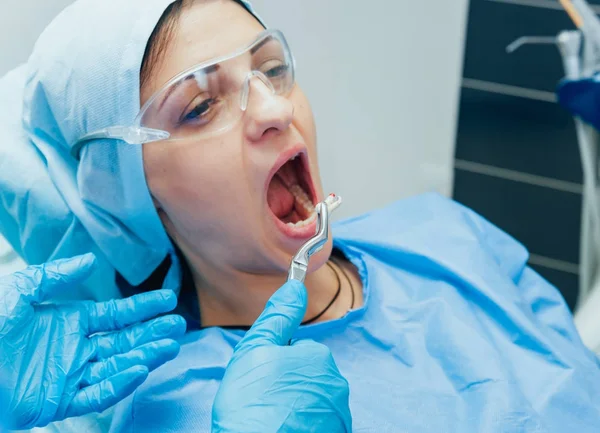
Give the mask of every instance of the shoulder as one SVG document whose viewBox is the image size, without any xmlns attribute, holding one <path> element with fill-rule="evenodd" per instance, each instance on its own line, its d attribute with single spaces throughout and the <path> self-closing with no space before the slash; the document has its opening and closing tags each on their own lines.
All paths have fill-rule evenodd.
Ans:
<svg viewBox="0 0 600 433">
<path fill-rule="evenodd" d="M 482 220 L 483 218 L 468 208 L 448 198 L 436 193 L 427 193 L 395 201 L 384 207 L 373 210 L 358 216 L 341 221 L 335 224 L 336 229 L 341 231 L 349 227 L 355 229 L 362 226 L 366 229 L 374 224 L 379 224 L 383 223 L 387 225 L 391 223 L 398 229 L 408 228 L 413 229 L 417 226 L 439 222 L 449 222 L 467 219 Z"/>
<path fill-rule="evenodd" d="M 470 254 L 487 255 L 510 275 L 516 277 L 522 270 L 528 259 L 528 253 L 524 246 L 512 237 L 472 210 L 450 199 L 434 193 L 427 193 L 394 202 L 387 206 L 337 223 L 332 227 L 337 243 L 359 246 L 364 248 L 381 247 L 386 251 L 401 251 L 415 254 L 444 262 L 461 257 L 466 260 Z"/>
</svg>

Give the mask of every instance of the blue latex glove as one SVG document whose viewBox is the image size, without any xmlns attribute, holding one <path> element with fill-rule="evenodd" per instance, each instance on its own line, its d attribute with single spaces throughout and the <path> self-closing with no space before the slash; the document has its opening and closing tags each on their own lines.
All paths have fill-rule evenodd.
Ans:
<svg viewBox="0 0 600 433">
<path fill-rule="evenodd" d="M 291 342 L 291 338 L 303 319 L 307 306 L 307 294 L 303 284 L 293 281 L 284 285 L 270 299 L 264 311 L 236 348 L 226 371 L 213 405 L 212 433 L 283 433 L 287 432 L 300 433 L 308 432 L 349 433 L 353 430 L 349 404 L 349 389 L 347 381 L 342 377 L 328 348 L 321 344 L 307 340 Z"/>
<path fill-rule="evenodd" d="M 133 392 L 146 378 L 150 371 L 175 357 L 179 351 L 179 344 L 173 340 L 185 334 L 185 322 L 180 316 L 166 316 L 143 323 L 138 323 L 174 309 L 178 300 L 172 291 L 160 291 L 145 293 L 126 299 L 100 303 L 85 301 L 56 304 L 43 302 L 54 294 L 70 290 L 89 276 L 95 261 L 94 256 L 89 254 L 66 260 L 62 260 L 39 266 L 35 266 L 0 279 L 0 370 L 4 375 L 0 391 L 8 394 L 9 406 L 0 408 L 0 418 L 11 419 L 14 430 L 44 426 L 51 422 L 92 412 L 100 412 L 112 406 Z"/>
</svg>

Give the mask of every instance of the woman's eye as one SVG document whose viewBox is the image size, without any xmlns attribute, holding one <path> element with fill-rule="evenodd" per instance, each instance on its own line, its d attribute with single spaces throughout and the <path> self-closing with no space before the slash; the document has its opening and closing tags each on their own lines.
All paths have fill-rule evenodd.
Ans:
<svg viewBox="0 0 600 433">
<path fill-rule="evenodd" d="M 193 108 L 193 109 L 183 116 L 182 121 L 183 123 L 199 121 L 207 121 L 206 117 L 208 117 L 213 106 L 216 102 L 216 99 L 210 98 L 202 101 Z"/>
<path fill-rule="evenodd" d="M 264 72 L 268 79 L 269 78 L 276 78 L 281 77 L 287 74 L 289 68 L 287 65 L 283 64 L 284 65 L 280 65 L 270 68 Z"/>
</svg>

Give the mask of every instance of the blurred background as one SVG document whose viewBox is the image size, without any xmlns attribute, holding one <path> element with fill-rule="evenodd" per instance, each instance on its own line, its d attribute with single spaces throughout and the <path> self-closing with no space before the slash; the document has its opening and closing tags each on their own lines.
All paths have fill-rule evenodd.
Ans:
<svg viewBox="0 0 600 433">
<path fill-rule="evenodd" d="M 531 253 L 530 265 L 560 288 L 571 309 L 576 305 L 579 286 L 580 243 L 582 226 L 582 170 L 574 123 L 570 114 L 556 103 L 555 91 L 559 81 L 565 74 L 560 54 L 556 45 L 527 45 L 508 55 L 506 47 L 521 36 L 555 36 L 562 30 L 576 28 L 557 0 L 471 0 L 469 9 L 455 153 L 453 195 L 455 199 L 474 209 L 524 243 Z"/>
<path fill-rule="evenodd" d="M 467 205 L 524 243 L 531 252 L 531 265 L 559 288 L 572 309 L 576 306 L 578 293 L 582 222 L 582 170 L 572 116 L 556 104 L 555 89 L 564 72 L 556 45 L 529 45 L 509 55 L 504 48 L 523 35 L 555 36 L 562 30 L 575 28 L 557 0 L 431 0 L 427 1 L 351 0 L 256 0 L 252 3 L 270 26 L 283 29 L 297 58 L 298 80 L 313 105 L 318 128 L 320 163 L 326 190 L 341 194 L 346 201 L 335 218 L 355 215 L 414 194 L 433 190 Z M 26 60 L 40 32 L 71 0 L 3 0 L 0 27 L 0 76 Z M 0 239 L 0 275 L 24 265 Z"/>
</svg>

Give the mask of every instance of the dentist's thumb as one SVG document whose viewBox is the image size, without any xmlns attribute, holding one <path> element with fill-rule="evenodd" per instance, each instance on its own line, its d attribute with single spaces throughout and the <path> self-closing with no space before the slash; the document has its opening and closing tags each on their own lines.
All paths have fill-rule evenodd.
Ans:
<svg viewBox="0 0 600 433">
<path fill-rule="evenodd" d="M 269 344 L 283 346 L 287 345 L 300 325 L 306 312 L 308 295 L 304 284 L 295 280 L 291 280 L 278 289 L 268 301 L 264 310 L 257 320 L 238 345 L 237 350 L 242 350 L 259 345 L 264 345 Z"/>
</svg>

